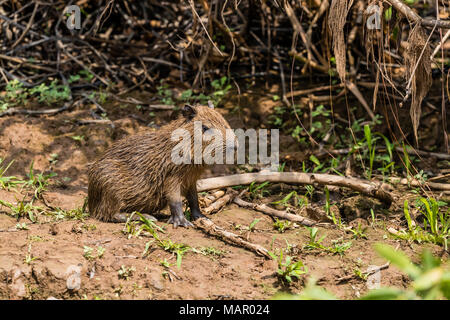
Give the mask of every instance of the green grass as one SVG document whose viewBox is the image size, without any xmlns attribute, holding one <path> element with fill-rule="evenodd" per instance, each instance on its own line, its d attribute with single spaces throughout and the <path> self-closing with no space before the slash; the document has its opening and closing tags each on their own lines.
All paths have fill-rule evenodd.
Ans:
<svg viewBox="0 0 450 320">
<path fill-rule="evenodd" d="M 159 239 L 158 244 L 163 250 L 176 254 L 177 258 L 177 268 L 181 268 L 182 259 L 183 255 L 192 248 L 188 247 L 190 246 L 180 243 L 176 243 L 169 239 L 165 239 L 167 240 L 160 240 Z"/>
<path fill-rule="evenodd" d="M 206 256 L 210 256 L 214 258 L 222 257 L 224 256 L 226 252 L 222 250 L 214 248 L 215 247 L 202 247 L 200 248 L 192 248 L 192 250 L 194 253 L 198 253 L 203 255 Z"/>
<path fill-rule="evenodd" d="M 375 244 L 375 251 L 382 257 L 391 262 L 391 264 L 407 275 L 412 281 L 408 288 L 387 287 L 371 290 L 359 299 L 363 300 L 431 300 L 450 299 L 450 269 L 448 263 L 443 264 L 439 258 L 433 256 L 428 250 L 424 250 L 421 255 L 420 264 L 416 265 L 401 251 L 395 249 L 387 244 Z M 272 298 L 287 300 L 334 300 L 336 297 L 320 286 L 316 285 L 314 279 L 310 279 L 307 285 L 300 294 L 295 295 L 284 293 L 278 293 Z"/>
<path fill-rule="evenodd" d="M 54 177 L 58 174 L 54 173 L 51 173 L 47 174 L 41 173 L 36 174 L 33 169 L 34 165 L 34 161 L 32 161 L 30 166 L 29 171 L 27 174 L 28 180 L 25 180 L 22 186 L 26 188 L 30 188 L 34 190 L 34 196 L 36 199 L 40 198 L 42 192 L 46 191 L 47 188 L 49 184 L 49 179 Z"/>
<path fill-rule="evenodd" d="M 13 164 L 14 160 L 11 161 L 8 165 L 4 166 L 3 163 L 4 159 L 0 158 L 0 187 L 9 191 L 9 190 L 13 189 L 17 186 L 24 183 L 24 181 L 19 179 L 15 176 L 5 176 L 6 171 L 9 169 L 12 164 Z"/>
<path fill-rule="evenodd" d="M 36 222 L 39 215 L 45 213 L 45 209 L 41 207 L 32 205 L 32 202 L 25 202 L 23 199 L 15 204 L 0 199 L 0 205 L 4 206 L 10 209 L 11 212 L 8 214 L 17 219 L 21 218 L 26 217 L 32 222 Z"/>
<path fill-rule="evenodd" d="M 401 230 L 393 235 L 399 238 L 410 241 L 414 241 L 419 243 L 426 242 L 442 245 L 446 251 L 448 248 L 448 240 L 450 233 L 450 208 L 445 211 L 446 204 L 442 204 L 442 208 L 436 200 L 432 198 L 427 199 L 422 197 L 416 201 L 416 206 L 423 219 L 423 223 L 422 227 L 416 224 L 412 219 L 409 210 L 409 205 L 407 200 L 404 201 L 404 214 L 407 224 L 407 230 Z"/>
<path fill-rule="evenodd" d="M 278 264 L 277 275 L 281 282 L 285 284 L 290 284 L 294 280 L 299 279 L 302 275 L 307 273 L 308 271 L 307 267 L 303 263 L 302 261 L 294 261 L 292 257 L 288 255 L 285 256 L 283 262 L 283 250 L 281 249 L 279 257 L 277 258 Z"/>
<path fill-rule="evenodd" d="M 226 76 L 222 76 L 220 79 L 216 79 L 210 82 L 211 89 L 211 93 L 207 94 L 203 93 L 195 94 L 193 90 L 191 89 L 184 90 L 178 97 L 174 96 L 173 92 L 168 85 L 162 81 L 161 82 L 160 86 L 157 87 L 157 95 L 163 104 L 170 105 L 185 103 L 199 103 L 203 105 L 207 104 L 209 100 L 212 101 L 215 106 L 218 106 L 231 89 L 231 85 L 229 80 Z"/>
<path fill-rule="evenodd" d="M 351 247 L 352 243 L 351 241 L 347 242 L 343 242 L 340 240 L 336 240 L 332 241 L 332 246 L 324 246 L 322 243 L 326 236 L 325 235 L 318 239 L 318 228 L 314 227 L 306 227 L 310 233 L 310 241 L 302 247 L 306 250 L 318 250 L 334 254 L 344 255 L 345 251 Z"/>
<path fill-rule="evenodd" d="M 284 233 L 286 230 L 291 228 L 291 222 L 287 220 L 283 220 L 281 221 L 276 218 L 276 220 L 273 224 L 274 229 L 281 233 Z"/>
<path fill-rule="evenodd" d="M 0 103 L 0 111 L 4 111 L 11 107 L 27 105 L 31 100 L 37 100 L 37 102 L 51 105 L 65 101 L 70 100 L 70 88 L 66 85 L 62 85 L 58 84 L 58 80 L 54 80 L 48 85 L 44 83 L 41 84 L 32 88 L 26 88 L 22 83 L 17 80 L 12 80 L 5 86 L 6 92 Z"/>
<path fill-rule="evenodd" d="M 93 260 L 97 259 L 102 258 L 104 254 L 106 249 L 100 246 L 97 247 L 96 250 L 97 253 L 94 256 L 94 248 L 92 248 L 88 246 L 84 246 L 83 249 L 83 257 L 88 260 Z"/>
</svg>

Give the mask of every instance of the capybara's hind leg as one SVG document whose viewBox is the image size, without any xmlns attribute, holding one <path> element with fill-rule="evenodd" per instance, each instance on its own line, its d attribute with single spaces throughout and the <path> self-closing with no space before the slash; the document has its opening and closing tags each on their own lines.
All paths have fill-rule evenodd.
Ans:
<svg viewBox="0 0 450 320">
<path fill-rule="evenodd" d="M 132 217 L 130 213 L 115 213 L 112 218 L 112 222 L 120 223 L 124 223 L 127 222 L 130 217 L 131 216 L 131 221 L 138 221 L 140 220 L 140 216 L 135 214 Z M 154 216 L 147 214 L 142 214 L 143 217 L 148 220 L 153 221 L 157 221 L 157 220 Z"/>
</svg>

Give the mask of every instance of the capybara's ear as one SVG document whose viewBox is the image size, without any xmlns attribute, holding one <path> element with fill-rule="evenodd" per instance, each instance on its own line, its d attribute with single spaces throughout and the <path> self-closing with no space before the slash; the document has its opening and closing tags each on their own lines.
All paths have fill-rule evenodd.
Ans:
<svg viewBox="0 0 450 320">
<path fill-rule="evenodd" d="M 183 116 L 187 119 L 190 120 L 194 118 L 196 114 L 196 112 L 195 107 L 187 104 L 183 107 L 182 112 Z"/>
</svg>

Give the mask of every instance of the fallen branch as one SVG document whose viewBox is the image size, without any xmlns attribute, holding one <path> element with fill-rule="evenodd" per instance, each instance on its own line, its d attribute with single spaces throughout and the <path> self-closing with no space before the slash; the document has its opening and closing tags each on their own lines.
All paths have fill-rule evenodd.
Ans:
<svg viewBox="0 0 450 320">
<path fill-rule="evenodd" d="M 419 150 L 412 148 L 408 148 L 407 147 L 406 152 L 411 155 L 416 155 L 430 157 L 434 157 L 440 160 L 450 160 L 450 154 L 439 153 L 424 151 Z M 403 148 L 401 147 L 396 147 L 396 151 L 401 152 L 403 152 Z"/>
<path fill-rule="evenodd" d="M 408 180 L 407 178 L 400 178 L 390 177 L 386 179 L 391 183 L 394 184 L 400 184 L 409 186 L 414 187 L 428 187 L 431 189 L 439 190 L 450 191 L 450 184 L 441 183 L 433 182 L 420 182 L 420 181 L 416 179 L 412 179 Z"/>
<path fill-rule="evenodd" d="M 271 258 L 268 252 L 268 250 L 261 246 L 244 240 L 237 235 L 226 230 L 218 226 L 210 220 L 206 218 L 198 218 L 194 223 L 197 227 L 207 234 L 213 236 L 222 240 L 225 240 L 233 244 L 244 248 L 254 252 L 257 254 L 266 258 Z"/>
<path fill-rule="evenodd" d="M 389 205 L 393 202 L 393 197 L 389 192 L 383 189 L 381 184 L 379 185 L 354 178 L 350 178 L 327 174 L 297 173 L 299 172 L 261 172 L 259 173 L 250 173 L 211 178 L 206 179 L 202 179 L 197 182 L 197 188 L 199 192 L 208 190 L 240 185 L 247 185 L 253 182 L 262 183 L 267 181 L 272 182 L 281 182 L 291 184 L 297 184 L 312 185 L 316 184 L 323 185 L 331 185 L 349 188 L 365 195 L 379 199 Z"/>
<path fill-rule="evenodd" d="M 17 114 L 34 115 L 52 115 L 71 109 L 71 108 L 74 104 L 71 102 L 66 102 L 62 107 L 58 108 L 42 110 L 31 110 L 14 108 L 10 108 L 5 111 L 0 113 L 0 117 L 13 115 Z"/>
<path fill-rule="evenodd" d="M 206 208 L 202 210 L 204 212 L 202 213 L 211 214 L 217 212 L 225 206 L 230 202 L 231 202 L 236 195 L 237 194 L 229 193 L 219 198 L 211 204 Z"/>
<path fill-rule="evenodd" d="M 387 0 L 396 10 L 400 12 L 409 20 L 413 22 L 418 23 L 425 27 L 437 27 L 445 29 L 450 29 L 450 21 L 445 20 L 425 19 L 421 17 L 416 13 L 408 6 L 400 0 Z"/>
<path fill-rule="evenodd" d="M 322 86 L 314 88 L 293 91 L 287 94 L 286 96 L 287 98 L 291 98 L 297 96 L 311 94 L 309 93 L 314 93 L 320 91 L 329 91 L 341 88 L 344 86 L 341 82 L 340 84 L 334 85 L 330 85 Z"/>
<path fill-rule="evenodd" d="M 274 209 L 264 204 L 256 204 L 245 201 L 238 197 L 235 197 L 233 202 L 242 207 L 251 209 L 256 210 L 268 215 L 276 217 L 295 222 L 299 223 L 306 226 L 312 226 L 316 224 L 316 222 L 301 216 Z"/>
</svg>

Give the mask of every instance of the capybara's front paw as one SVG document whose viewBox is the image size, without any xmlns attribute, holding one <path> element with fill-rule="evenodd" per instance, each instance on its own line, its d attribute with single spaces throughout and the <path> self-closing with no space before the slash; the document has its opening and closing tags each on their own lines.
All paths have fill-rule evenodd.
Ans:
<svg viewBox="0 0 450 320">
<path fill-rule="evenodd" d="M 172 215 L 168 221 L 168 223 L 172 223 L 175 229 L 176 228 L 179 226 L 186 227 L 186 228 L 190 227 L 194 227 L 194 225 L 186 219 L 184 215 L 178 216 L 176 216 Z"/>
</svg>

